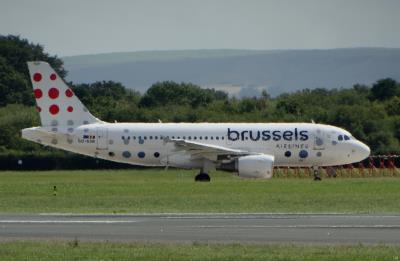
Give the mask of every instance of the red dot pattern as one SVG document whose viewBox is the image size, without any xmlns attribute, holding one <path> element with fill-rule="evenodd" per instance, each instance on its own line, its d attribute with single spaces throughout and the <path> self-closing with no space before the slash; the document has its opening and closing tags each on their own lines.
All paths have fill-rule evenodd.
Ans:
<svg viewBox="0 0 400 261">
<path fill-rule="evenodd" d="M 56 115 L 59 111 L 59 106 L 55 104 L 54 104 L 49 107 L 49 111 L 52 115 Z"/>
<path fill-rule="evenodd" d="M 43 91 L 42 93 L 41 89 L 34 89 L 34 95 L 36 99 L 40 99 L 43 95 Z"/>
<path fill-rule="evenodd" d="M 37 82 L 41 81 L 42 77 L 43 76 L 39 73 L 34 73 L 33 75 L 33 79 L 36 83 Z"/>
<path fill-rule="evenodd" d="M 59 90 L 55 87 L 51 87 L 48 92 L 48 96 L 52 99 L 55 99 L 59 97 Z M 60 109 L 58 105 L 56 104 L 52 104 L 49 108 L 49 110 L 50 114 L 55 115 L 59 113 Z M 34 95 L 36 99 L 41 99 L 39 98 L 43 97 L 43 93 L 41 89 L 34 89 Z M 40 82 L 42 79 L 42 74 L 40 73 L 34 73 L 33 76 L 33 80 L 36 82 Z M 73 96 L 73 93 L 71 89 L 67 89 L 64 94 L 69 98 Z M 57 80 L 57 75 L 54 73 L 52 73 L 49 78 L 53 81 Z M 75 109 L 71 106 L 67 106 L 67 111 L 71 113 Z M 37 106 L 36 105 L 36 109 L 39 113 L 40 112 L 42 111 L 41 107 Z"/>
<path fill-rule="evenodd" d="M 65 92 L 65 95 L 68 97 L 72 97 L 73 95 L 73 93 L 71 89 L 67 89 Z"/>
<path fill-rule="evenodd" d="M 53 87 L 49 89 L 48 94 L 51 99 L 55 99 L 58 98 L 59 94 L 59 90 L 56 88 Z"/>
</svg>

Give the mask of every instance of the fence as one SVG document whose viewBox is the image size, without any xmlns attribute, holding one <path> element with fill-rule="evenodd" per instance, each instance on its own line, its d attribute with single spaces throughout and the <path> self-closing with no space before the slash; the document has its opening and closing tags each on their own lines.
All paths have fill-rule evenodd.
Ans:
<svg viewBox="0 0 400 261">
<path fill-rule="evenodd" d="M 44 170 L 65 169 L 69 170 L 76 169 L 135 169 L 144 167 L 118 163 L 79 155 L 57 156 L 51 157 L 47 156 L 41 157 L 31 155 L 23 157 L 11 156 L 6 156 L 0 157 L 0 170 Z M 358 163 L 341 166 L 327 167 L 320 168 L 320 175 L 324 178 L 333 178 L 340 177 L 344 178 L 357 177 L 400 177 L 400 155 L 376 155 Z M 313 177 L 313 170 L 310 168 L 274 168 L 274 177 L 280 177 L 284 178 L 295 177 L 300 178 Z"/>
<path fill-rule="evenodd" d="M 320 169 L 320 173 L 321 177 L 328 178 L 335 178 L 339 177 L 344 178 L 361 177 L 359 178 L 368 177 L 400 177 L 400 155 L 374 155 L 376 156 L 371 156 L 367 159 L 363 161 L 357 163 L 340 166 L 324 167 Z M 302 168 L 295 167 L 291 168 L 275 168 L 274 173 L 274 177 L 295 177 L 300 178 L 313 176 L 313 170 L 310 168 Z"/>
</svg>

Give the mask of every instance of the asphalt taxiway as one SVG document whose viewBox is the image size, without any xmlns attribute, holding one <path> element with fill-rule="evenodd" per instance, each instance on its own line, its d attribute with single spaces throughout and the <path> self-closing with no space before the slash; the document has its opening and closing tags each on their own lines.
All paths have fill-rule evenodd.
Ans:
<svg viewBox="0 0 400 261">
<path fill-rule="evenodd" d="M 320 214 L 163 214 L 141 215 L 110 215 L 96 214 L 82 215 L 58 214 L 12 215 L 0 214 L 0 240 L 27 239 L 64 239 L 69 240 L 74 239 L 96 241 L 132 241 L 155 242 L 217 242 L 226 243 L 231 242 L 252 243 L 292 243 L 341 244 L 400 244 L 400 216 L 394 215 L 340 215 L 334 214 L 328 215 Z"/>
</svg>

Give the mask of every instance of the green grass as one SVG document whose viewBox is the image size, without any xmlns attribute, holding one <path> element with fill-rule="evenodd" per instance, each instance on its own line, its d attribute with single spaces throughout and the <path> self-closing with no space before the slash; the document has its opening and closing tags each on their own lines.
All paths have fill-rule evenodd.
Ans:
<svg viewBox="0 0 400 261">
<path fill-rule="evenodd" d="M 117 243 L 102 242 L 104 243 L 91 243 L 87 242 L 83 243 L 75 241 L 69 242 L 59 241 L 47 242 L 16 241 L 12 242 L 4 242 L 0 243 L 0 260 L 119 260 L 240 260 L 269 260 L 273 261 L 286 260 L 314 260 L 318 261 L 337 260 L 362 260 L 364 261 L 375 260 L 383 261 L 388 260 L 395 261 L 400 259 L 400 246 L 312 246 L 290 245 L 248 245 L 230 244 L 226 245 L 218 244 L 186 244 L 175 245 L 165 244 Z"/>
<path fill-rule="evenodd" d="M 325 179 L 321 182 L 315 182 L 310 178 L 278 178 L 267 180 L 248 180 L 235 177 L 228 173 L 217 172 L 212 174 L 212 183 L 195 183 L 193 179 L 196 171 L 172 170 L 168 171 L 150 169 L 146 170 L 73 171 L 4 172 L 0 172 L 0 213 L 50 213 L 54 212 L 75 213 L 131 213 L 214 212 L 266 212 L 277 213 L 284 212 L 307 213 L 400 213 L 400 178 L 393 177 L 373 178 L 347 178 Z M 53 186 L 57 186 L 57 195 L 53 196 Z"/>
</svg>

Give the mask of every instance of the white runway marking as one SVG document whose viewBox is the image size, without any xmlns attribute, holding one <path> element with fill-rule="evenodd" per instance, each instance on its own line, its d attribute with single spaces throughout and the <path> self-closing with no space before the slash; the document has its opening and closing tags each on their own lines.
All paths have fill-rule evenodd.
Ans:
<svg viewBox="0 0 400 261">
<path fill-rule="evenodd" d="M 190 227 L 199 228 L 244 228 L 242 229 L 249 228 L 399 228 L 400 230 L 400 225 L 229 225 L 211 226 L 206 225 L 202 226 L 192 226 Z"/>
<path fill-rule="evenodd" d="M 138 221 L 130 220 L 102 220 L 52 220 L 0 220 L 0 224 L 9 223 L 16 223 L 37 224 L 41 224 L 39 223 L 48 224 L 52 224 L 56 223 L 65 224 L 86 224 L 84 223 L 91 224 L 106 224 L 127 223 L 134 223 Z"/>
<path fill-rule="evenodd" d="M 329 213 L 248 213 L 245 212 L 241 213 L 130 213 L 120 214 L 98 213 L 40 213 L 36 215 L 41 216 L 58 216 L 75 217 L 86 216 L 95 218 L 99 216 L 116 217 L 122 216 L 123 217 L 158 217 L 170 219 L 191 219 L 195 218 L 197 219 L 220 218 L 224 219 L 237 218 L 256 218 L 260 217 L 265 218 L 276 218 L 280 219 L 284 217 L 293 218 L 309 218 L 330 217 L 353 218 L 399 218 L 400 215 L 396 215 L 390 214 L 386 215 L 376 214 L 363 214 Z"/>
</svg>

